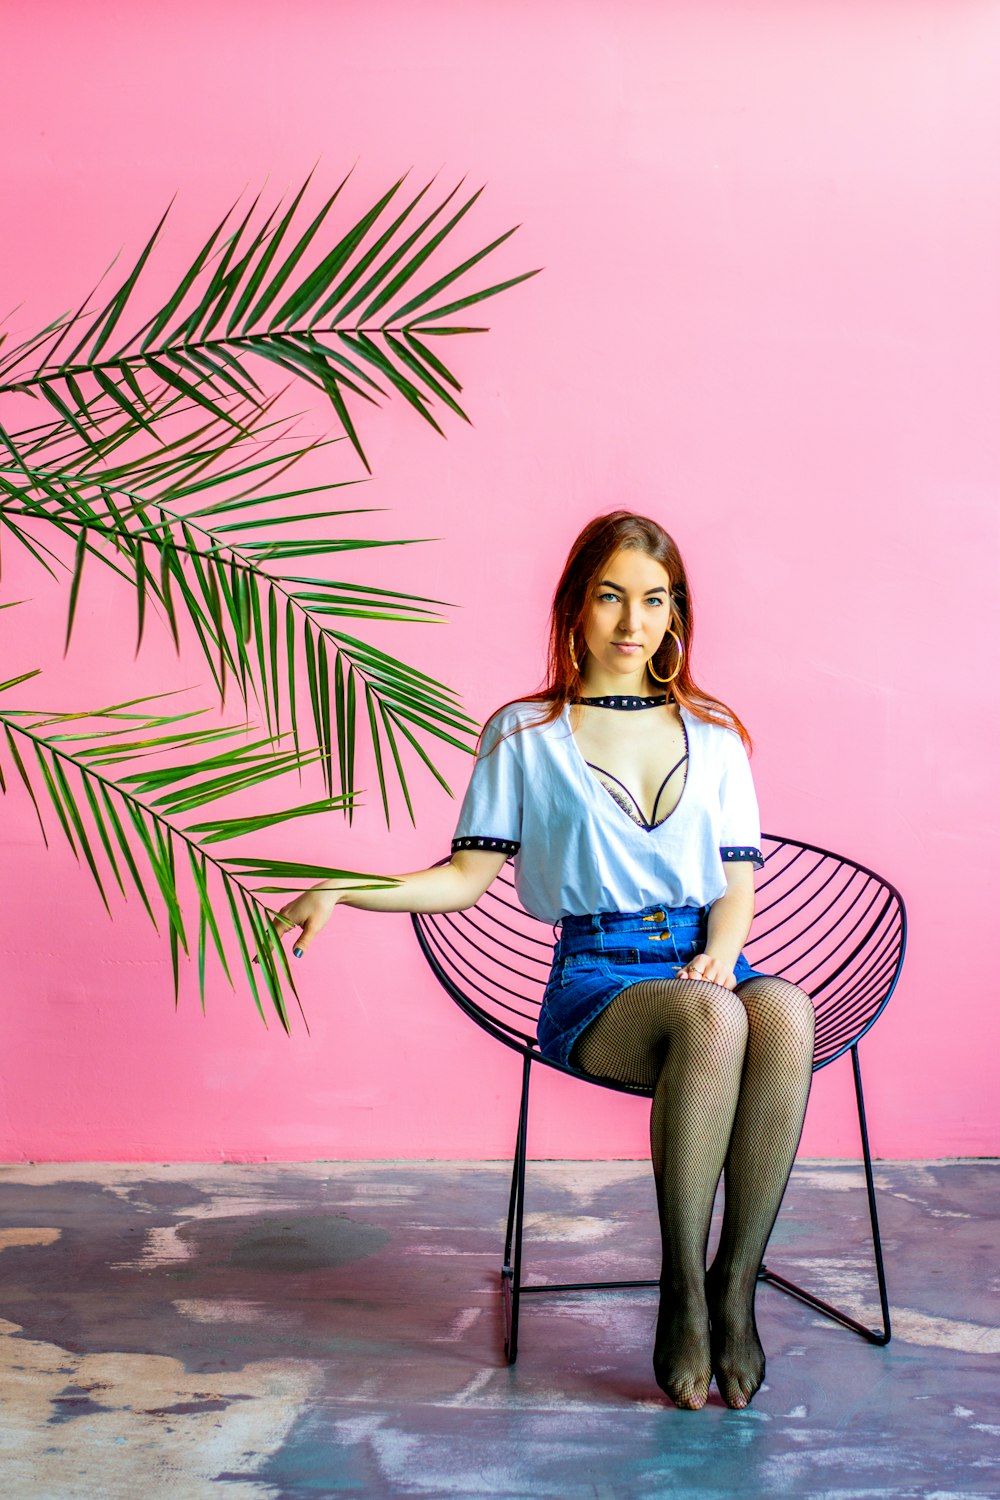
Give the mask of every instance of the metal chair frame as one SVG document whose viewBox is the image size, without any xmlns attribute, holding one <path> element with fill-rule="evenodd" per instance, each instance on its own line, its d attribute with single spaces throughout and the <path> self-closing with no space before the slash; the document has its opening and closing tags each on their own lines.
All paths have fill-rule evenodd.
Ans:
<svg viewBox="0 0 1000 1500">
<path fill-rule="evenodd" d="M 757 879 L 757 909 L 745 951 L 754 967 L 790 980 L 812 995 L 817 1015 L 814 1073 L 849 1051 L 852 1065 L 882 1327 L 872 1328 L 764 1265 L 758 1277 L 875 1344 L 885 1346 L 891 1339 L 891 1325 L 858 1048 L 858 1043 L 883 1011 L 898 981 L 906 945 L 906 912 L 899 891 L 868 868 L 817 846 L 766 833 L 762 840 L 767 864 Z M 522 1056 L 521 1094 L 501 1273 L 507 1362 L 517 1358 L 520 1300 L 523 1295 L 657 1287 L 655 1279 L 527 1284 L 523 1279 L 524 1252 L 523 1231 L 529 1099 L 532 1064 L 539 1063 L 587 1083 L 625 1093 L 650 1095 L 609 1079 L 596 1079 L 541 1057 L 533 1032 L 552 955 L 553 935 L 547 925 L 522 910 L 508 867 L 469 912 L 412 915 L 418 942 L 434 974 L 456 1004 L 487 1033 Z"/>
</svg>

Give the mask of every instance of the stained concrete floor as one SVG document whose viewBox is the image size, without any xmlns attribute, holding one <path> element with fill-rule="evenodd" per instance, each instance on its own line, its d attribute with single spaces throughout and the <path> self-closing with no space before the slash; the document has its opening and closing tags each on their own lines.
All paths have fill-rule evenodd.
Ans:
<svg viewBox="0 0 1000 1500">
<path fill-rule="evenodd" d="M 730 1412 L 715 1397 L 702 1413 L 679 1412 L 657 1395 L 648 1361 L 656 1303 L 646 1291 L 528 1299 L 516 1367 L 503 1364 L 497 1274 L 507 1172 L 496 1164 L 337 1164 L 258 1166 L 0 1166 L 0 1487 L 11 1500 L 310 1500 L 328 1496 L 589 1500 L 747 1496 L 835 1497 L 839 1500 L 951 1500 L 1000 1495 L 1000 1279 L 996 1236 L 1000 1163 L 881 1164 L 878 1174 L 896 1334 L 888 1349 L 875 1348 L 771 1288 L 761 1288 L 758 1317 L 768 1357 L 768 1379 L 748 1412 Z M 651 1274 L 655 1225 L 647 1167 L 642 1163 L 532 1165 L 527 1213 L 530 1271 L 543 1279 Z M 852 1165 L 799 1164 L 767 1259 L 827 1296 L 874 1315 L 861 1171 Z"/>
</svg>

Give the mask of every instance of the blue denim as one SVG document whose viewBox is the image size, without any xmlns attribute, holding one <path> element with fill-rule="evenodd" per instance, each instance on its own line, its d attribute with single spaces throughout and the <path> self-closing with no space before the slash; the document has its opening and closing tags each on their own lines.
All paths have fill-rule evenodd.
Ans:
<svg viewBox="0 0 1000 1500">
<path fill-rule="evenodd" d="M 538 1042 L 543 1057 L 569 1067 L 573 1046 L 583 1031 L 617 995 L 632 984 L 651 979 L 671 978 L 705 947 L 709 907 L 662 907 L 653 905 L 633 913 L 601 913 L 563 918 L 538 1023 Z M 741 953 L 733 970 L 737 983 L 758 975 Z"/>
</svg>

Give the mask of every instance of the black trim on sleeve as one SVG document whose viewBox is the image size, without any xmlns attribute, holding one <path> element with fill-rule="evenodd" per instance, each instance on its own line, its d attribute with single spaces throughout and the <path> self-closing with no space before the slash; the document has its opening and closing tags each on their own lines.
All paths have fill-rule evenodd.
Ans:
<svg viewBox="0 0 1000 1500">
<path fill-rule="evenodd" d="M 502 853 L 509 857 L 517 854 L 521 846 L 519 841 L 483 836 L 466 836 L 452 839 L 452 852 L 469 849 L 482 850 Z"/>
<path fill-rule="evenodd" d="M 755 870 L 763 869 L 765 864 L 764 858 L 760 849 L 752 846 L 720 846 L 720 855 L 724 862 L 752 862 Z"/>
</svg>

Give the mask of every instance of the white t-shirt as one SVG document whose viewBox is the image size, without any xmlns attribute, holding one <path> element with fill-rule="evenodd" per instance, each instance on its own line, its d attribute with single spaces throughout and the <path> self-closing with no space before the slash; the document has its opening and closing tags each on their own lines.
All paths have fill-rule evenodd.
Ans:
<svg viewBox="0 0 1000 1500">
<path fill-rule="evenodd" d="M 649 905 L 708 906 L 727 890 L 723 862 L 752 861 L 757 869 L 763 866 L 758 806 L 746 751 L 735 731 L 698 719 L 680 707 L 688 748 L 686 781 L 678 804 L 666 819 L 648 831 L 632 820 L 588 766 L 572 734 L 568 705 L 554 722 L 537 728 L 534 723 L 544 708 L 536 703 L 516 703 L 496 714 L 487 725 L 452 843 L 452 851 L 473 848 L 513 855 L 516 887 L 524 908 L 546 922 L 603 911 L 633 912 Z"/>
</svg>

